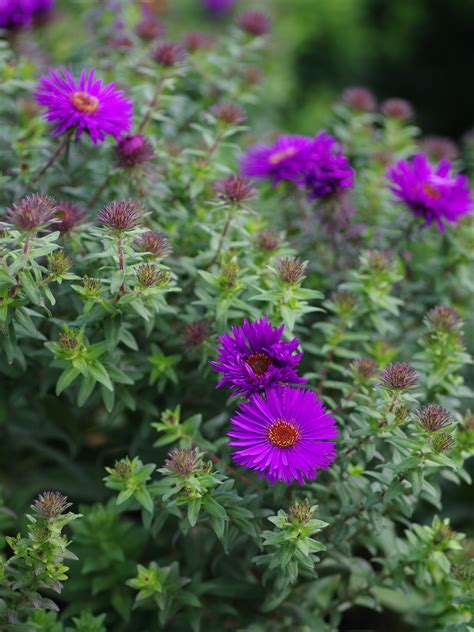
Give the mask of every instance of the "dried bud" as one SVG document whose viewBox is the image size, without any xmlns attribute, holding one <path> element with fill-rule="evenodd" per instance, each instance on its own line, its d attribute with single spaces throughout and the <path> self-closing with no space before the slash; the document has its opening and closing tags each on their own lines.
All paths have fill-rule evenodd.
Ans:
<svg viewBox="0 0 474 632">
<path fill-rule="evenodd" d="M 33 509 L 42 517 L 50 519 L 59 517 L 62 514 L 72 505 L 67 502 L 67 497 L 57 491 L 45 491 L 39 495 L 32 506 Z"/>
<path fill-rule="evenodd" d="M 444 521 L 438 524 L 436 530 L 434 534 L 433 540 L 434 544 L 438 544 L 438 545 L 443 543 L 447 544 L 454 536 L 454 532 L 450 525 Z"/>
<path fill-rule="evenodd" d="M 443 159 L 452 160 L 458 157 L 459 153 L 458 147 L 451 139 L 442 137 L 431 136 L 423 138 L 420 144 L 422 149 L 433 161 L 437 162 Z"/>
<path fill-rule="evenodd" d="M 135 27 L 135 31 L 139 38 L 145 41 L 151 41 L 163 37 L 166 33 L 166 27 L 160 20 L 156 18 L 148 11 L 144 12 L 142 17 Z"/>
<path fill-rule="evenodd" d="M 366 268 L 375 272 L 388 272 L 391 268 L 392 263 L 390 256 L 386 252 L 375 250 L 367 250 L 362 253 L 361 258 L 362 265 Z"/>
<path fill-rule="evenodd" d="M 229 203 L 236 204 L 242 204 L 250 200 L 255 196 L 256 192 L 250 181 L 236 174 L 231 174 L 226 178 L 219 180 L 215 185 L 215 190 L 223 200 Z"/>
<path fill-rule="evenodd" d="M 278 248 L 280 244 L 281 240 L 279 233 L 275 231 L 267 230 L 268 231 L 263 231 L 257 235 L 257 242 L 259 249 L 269 252 L 272 252 Z"/>
<path fill-rule="evenodd" d="M 72 351 L 78 348 L 80 341 L 79 332 L 75 329 L 65 326 L 63 331 L 59 335 L 58 341 L 60 348 L 64 351 Z"/>
<path fill-rule="evenodd" d="M 364 379 L 368 379 L 372 378 L 377 375 L 379 371 L 377 363 L 374 359 L 370 358 L 361 358 L 354 361 L 351 366 L 353 370 L 357 377 Z"/>
<path fill-rule="evenodd" d="M 162 42 L 158 42 L 151 47 L 150 54 L 151 58 L 158 64 L 164 67 L 174 67 L 183 61 L 186 56 L 186 51 L 180 44 L 170 41 L 164 41 Z"/>
<path fill-rule="evenodd" d="M 270 32 L 272 24 L 269 16 L 262 12 L 256 11 L 245 11 L 237 17 L 237 24 L 241 30 L 253 36 L 262 36 L 267 34 Z"/>
<path fill-rule="evenodd" d="M 365 87 L 353 86 L 344 90 L 342 94 L 342 100 L 344 104 L 355 110 L 362 112 L 373 112 L 377 106 L 376 100 L 372 92 Z"/>
<path fill-rule="evenodd" d="M 183 46 L 188 52 L 193 53 L 199 50 L 203 50 L 211 48 L 214 44 L 214 39 L 210 36 L 206 34 L 198 32 L 189 32 L 184 35 L 183 42 Z"/>
<path fill-rule="evenodd" d="M 382 386 L 387 389 L 400 391 L 412 389 L 416 386 L 418 379 L 418 374 L 414 368 L 407 363 L 397 362 L 388 365 L 382 372 L 380 378 Z"/>
<path fill-rule="evenodd" d="M 67 201 L 61 201 L 56 204 L 55 218 L 56 218 L 55 228 L 61 232 L 68 234 L 74 231 L 79 226 L 85 222 L 87 218 L 87 211 L 79 205 L 75 203 Z"/>
<path fill-rule="evenodd" d="M 289 512 L 290 520 L 297 523 L 302 524 L 307 524 L 311 519 L 314 513 L 314 509 L 309 502 L 307 498 L 302 501 L 295 501 L 290 508 Z"/>
<path fill-rule="evenodd" d="M 141 134 L 133 134 L 124 137 L 120 140 L 115 148 L 115 155 L 118 165 L 124 168 L 131 168 L 145 164 L 154 158 L 154 151 L 150 142 Z"/>
<path fill-rule="evenodd" d="M 257 85 L 261 83 L 263 79 L 263 74 L 260 68 L 253 66 L 249 66 L 245 68 L 243 77 L 244 81 L 247 85 L 252 86 Z"/>
<path fill-rule="evenodd" d="M 134 43 L 131 37 L 126 33 L 121 32 L 108 38 L 107 43 L 109 47 L 123 53 L 133 48 Z"/>
<path fill-rule="evenodd" d="M 382 112 L 386 117 L 396 119 L 402 121 L 407 121 L 413 117 L 413 111 L 411 106 L 409 102 L 403 99 L 399 98 L 389 98 L 382 103 L 381 108 Z"/>
<path fill-rule="evenodd" d="M 240 274 L 240 267 L 237 261 L 232 261 L 227 263 L 223 264 L 220 272 L 220 280 L 223 285 L 228 288 L 235 287 L 239 278 Z"/>
<path fill-rule="evenodd" d="M 210 111 L 216 119 L 228 125 L 238 125 L 246 120 L 246 113 L 241 107 L 233 103 L 227 102 L 222 102 L 214 105 L 210 107 Z"/>
<path fill-rule="evenodd" d="M 45 227 L 57 221 L 56 216 L 57 204 L 55 200 L 49 196 L 37 194 L 32 194 L 21 199 L 19 202 L 13 203 L 11 207 L 7 210 L 6 217 L 7 222 L 20 231 L 30 231 Z"/>
<path fill-rule="evenodd" d="M 450 411 L 437 404 L 429 404 L 418 410 L 417 409 L 416 414 L 423 427 L 429 432 L 436 432 L 453 423 L 453 417 Z"/>
<path fill-rule="evenodd" d="M 285 258 L 277 259 L 276 264 L 279 277 L 281 281 L 290 285 L 298 285 L 305 277 L 305 273 L 307 266 L 307 262 L 302 262 L 300 258 L 286 257 Z"/>
<path fill-rule="evenodd" d="M 51 278 L 60 278 L 64 276 L 69 271 L 72 266 L 72 260 L 65 255 L 63 251 L 55 251 L 49 255 L 47 259 L 48 265 L 48 273 Z"/>
<path fill-rule="evenodd" d="M 171 274 L 169 271 L 165 270 L 159 270 L 157 273 L 156 281 L 156 285 L 161 286 L 165 286 L 169 284 L 171 280 Z"/>
<path fill-rule="evenodd" d="M 170 243 L 166 236 L 164 234 L 151 231 L 147 231 L 137 238 L 134 243 L 138 250 L 144 253 L 150 254 L 157 258 L 162 258 L 170 254 L 172 250 Z"/>
<path fill-rule="evenodd" d="M 433 328 L 445 331 L 450 331 L 456 328 L 456 327 L 462 320 L 460 314 L 452 307 L 442 305 L 434 308 L 429 311 L 426 316 L 427 324 L 432 326 Z"/>
<path fill-rule="evenodd" d="M 195 321 L 188 324 L 185 329 L 184 334 L 184 341 L 187 347 L 195 348 L 199 346 L 208 338 L 210 333 L 210 329 L 209 325 L 207 321 Z"/>
<path fill-rule="evenodd" d="M 98 222 L 110 229 L 117 231 L 125 231 L 132 230 L 140 225 L 143 210 L 140 204 L 132 200 L 127 200 L 123 201 L 115 201 L 110 203 L 101 210 L 97 216 Z"/>
<path fill-rule="evenodd" d="M 445 432 L 439 432 L 432 435 L 431 440 L 431 445 L 434 452 L 438 453 L 447 452 L 451 450 L 455 446 L 455 441 L 453 437 L 449 433 Z"/>
<path fill-rule="evenodd" d="M 333 303 L 337 306 L 340 311 L 345 313 L 349 313 L 353 310 L 357 303 L 357 296 L 353 293 L 349 291 L 343 290 L 335 292 L 331 295 L 331 299 Z"/>
<path fill-rule="evenodd" d="M 167 459 L 165 461 L 164 466 L 173 473 L 183 476 L 188 476 L 197 470 L 200 464 L 201 458 L 197 449 L 187 448 L 174 448 L 168 455 Z"/>
<path fill-rule="evenodd" d="M 158 272 L 154 266 L 150 264 L 144 264 L 138 267 L 136 272 L 136 276 L 138 283 L 141 287 L 149 287 L 153 286 L 157 283 L 158 277 Z"/>
<path fill-rule="evenodd" d="M 100 281 L 97 279 L 90 278 L 84 275 L 83 280 L 83 285 L 84 289 L 89 296 L 97 296 L 100 291 Z"/>
<path fill-rule="evenodd" d="M 131 461 L 128 459 L 121 459 L 120 461 L 116 461 L 114 465 L 114 469 L 115 473 L 119 478 L 124 479 L 131 475 L 133 471 L 133 467 Z"/>
</svg>

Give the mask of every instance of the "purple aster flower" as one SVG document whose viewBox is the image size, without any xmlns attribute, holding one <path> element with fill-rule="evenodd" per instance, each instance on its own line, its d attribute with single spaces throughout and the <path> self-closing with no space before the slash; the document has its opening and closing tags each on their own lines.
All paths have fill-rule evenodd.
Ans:
<svg viewBox="0 0 474 632">
<path fill-rule="evenodd" d="M 440 231 L 445 231 L 444 222 L 456 223 L 459 218 L 472 210 L 472 200 L 467 177 L 451 173 L 451 163 L 445 159 L 435 166 L 431 165 L 425 154 L 417 154 L 411 161 L 401 160 L 389 169 L 388 175 L 393 185 L 389 187 L 396 197 L 403 202 L 415 215 L 423 218 L 426 226 L 436 222 Z"/>
<path fill-rule="evenodd" d="M 0 0 L 0 29 L 12 30 L 25 27 L 31 23 L 33 14 L 34 6 L 33 0 Z"/>
<path fill-rule="evenodd" d="M 232 326 L 232 333 L 228 332 L 218 338 L 223 346 L 216 348 L 219 354 L 218 361 L 211 362 L 216 372 L 220 372 L 224 375 L 216 387 L 226 386 L 236 394 L 241 394 L 247 397 L 273 386 L 280 384 L 299 384 L 307 382 L 297 375 L 296 368 L 303 354 L 295 352 L 300 342 L 295 338 L 290 341 L 282 341 L 284 325 L 278 328 L 273 327 L 266 316 L 258 321 L 251 324 L 245 319 L 242 326 Z"/>
<path fill-rule="evenodd" d="M 258 144 L 249 148 L 241 161 L 241 169 L 244 175 L 261 179 L 271 179 L 274 185 L 284 180 L 295 181 L 300 180 L 313 143 L 312 139 L 301 135 L 284 135 L 279 137 L 273 145 Z"/>
<path fill-rule="evenodd" d="M 231 420 L 231 429 L 228 435 L 232 439 L 228 444 L 236 448 L 232 455 L 234 460 L 245 467 L 259 472 L 260 478 L 264 476 L 272 483 L 282 481 L 289 485 L 294 480 L 303 485 L 305 479 L 312 480 L 316 477 L 318 468 L 327 469 L 336 456 L 335 443 L 329 440 L 338 436 L 335 420 L 312 391 L 287 387 L 277 387 L 266 391 L 265 396 L 257 394 L 252 397 L 249 402 L 241 405 L 236 414 Z"/>
<path fill-rule="evenodd" d="M 326 197 L 334 193 L 338 193 L 353 186 L 354 178 L 354 170 L 350 167 L 348 158 L 343 155 L 341 146 L 336 139 L 325 131 L 321 131 L 315 138 L 312 144 L 310 156 L 305 167 L 304 182 L 308 190 L 310 199 L 321 198 Z"/>
<path fill-rule="evenodd" d="M 38 103 L 47 108 L 45 118 L 57 125 L 53 135 L 59 135 L 68 129 L 76 129 L 78 139 L 84 131 L 89 133 L 93 143 L 102 142 L 107 134 L 111 135 L 117 139 L 130 130 L 132 124 L 133 106 L 122 91 L 116 89 L 114 83 L 104 85 L 101 79 L 95 79 L 95 70 L 83 70 L 78 81 L 74 79 L 73 75 L 62 67 L 59 71 L 51 68 L 48 75 L 42 76 L 36 88 L 35 97 Z"/>
<path fill-rule="evenodd" d="M 227 13 L 233 7 L 237 0 L 201 0 L 203 8 L 207 11 L 215 15 L 221 15 Z"/>
</svg>

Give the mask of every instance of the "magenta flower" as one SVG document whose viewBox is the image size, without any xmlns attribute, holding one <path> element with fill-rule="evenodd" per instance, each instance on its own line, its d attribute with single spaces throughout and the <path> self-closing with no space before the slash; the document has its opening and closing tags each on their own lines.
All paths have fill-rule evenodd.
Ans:
<svg viewBox="0 0 474 632">
<path fill-rule="evenodd" d="M 282 181 L 287 180 L 295 182 L 301 179 L 313 142 L 311 138 L 298 135 L 282 135 L 271 145 L 259 144 L 250 147 L 241 161 L 241 169 L 244 175 L 260 179 L 271 179 L 274 185 Z"/>
<path fill-rule="evenodd" d="M 336 139 L 325 131 L 321 131 L 315 138 L 312 144 L 309 158 L 305 166 L 304 182 L 308 190 L 310 200 L 311 199 L 326 197 L 334 193 L 338 193 L 353 186 L 354 180 L 354 170 L 350 167 L 348 158 L 343 155 L 341 146 Z"/>
<path fill-rule="evenodd" d="M 447 160 L 443 160 L 435 166 L 431 165 L 425 154 L 417 154 L 411 161 L 401 160 L 389 169 L 388 176 L 393 184 L 389 188 L 415 215 L 423 218 L 426 226 L 436 222 L 440 231 L 445 231 L 445 222 L 456 223 L 459 218 L 472 210 L 472 199 L 467 177 L 451 173 L 451 163 Z"/>
<path fill-rule="evenodd" d="M 33 4 L 31 0 L 0 0 L 0 29 L 13 30 L 27 26 L 31 23 L 33 15 Z"/>
<path fill-rule="evenodd" d="M 248 403 L 243 403 L 231 421 L 231 429 L 227 435 L 232 439 L 228 444 L 234 446 L 233 459 L 245 467 L 259 472 L 260 477 L 265 476 L 272 484 L 281 481 L 290 484 L 295 480 L 302 485 L 305 479 L 312 480 L 316 477 L 318 469 L 327 469 L 336 456 L 335 443 L 329 440 L 338 436 L 335 420 L 312 391 L 296 389 L 288 387 L 278 387 L 266 391 L 265 396 L 257 394 L 252 397 Z"/>
<path fill-rule="evenodd" d="M 47 110 L 45 118 L 57 125 L 53 135 L 59 135 L 69 129 L 75 129 L 78 139 L 85 130 L 90 136 L 93 143 L 102 142 L 107 134 L 117 139 L 130 130 L 132 124 L 133 106 L 121 90 L 117 90 L 114 83 L 104 85 L 101 79 L 95 79 L 95 70 L 82 71 L 78 81 L 74 79 L 73 75 L 62 67 L 60 70 L 50 69 L 49 74 L 41 77 L 36 88 L 35 97 L 39 104 L 45 106 Z"/>
<path fill-rule="evenodd" d="M 297 375 L 296 368 L 303 354 L 295 352 L 300 342 L 295 338 L 290 341 L 282 341 L 284 325 L 278 328 L 273 327 L 266 316 L 258 321 L 251 324 L 245 319 L 242 326 L 232 326 L 232 333 L 228 332 L 218 338 L 223 346 L 217 348 L 219 355 L 218 360 L 211 363 L 216 371 L 222 373 L 223 376 L 216 388 L 227 386 L 235 395 L 241 394 L 247 397 L 273 386 L 283 384 L 301 384 L 307 382 Z"/>
<path fill-rule="evenodd" d="M 233 6 L 237 0 L 201 0 L 203 8 L 207 11 L 216 15 L 221 15 L 227 13 Z"/>
</svg>

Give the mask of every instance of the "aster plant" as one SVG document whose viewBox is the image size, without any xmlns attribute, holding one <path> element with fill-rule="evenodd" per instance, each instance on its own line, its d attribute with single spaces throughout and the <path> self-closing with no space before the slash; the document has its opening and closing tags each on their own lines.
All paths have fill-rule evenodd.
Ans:
<svg viewBox="0 0 474 632">
<path fill-rule="evenodd" d="M 17 6 L 0 53 L 0 175 L 0 387 L 3 467 L 0 489 L 0 629 L 4 631 L 210 630 L 333 630 L 365 627 L 460 632 L 472 626 L 472 538 L 468 500 L 474 439 L 471 384 L 472 326 L 470 310 L 474 241 L 465 147 L 445 139 L 424 137 L 416 125 L 418 107 L 400 95 L 384 100 L 363 86 L 349 87 L 324 114 L 325 129 L 305 110 L 303 136 L 283 122 L 273 103 L 274 64 L 266 65 L 267 84 L 261 68 L 267 46 L 279 58 L 279 6 L 268 3 L 269 16 L 247 2 L 202 2 L 181 23 L 179 3 L 145 0 L 139 2 L 63 3 L 48 31 L 33 31 L 37 18 L 23 11 L 50 3 L 0 2 L 0 11 Z M 211 17 L 202 33 L 193 19 Z M 47 69 L 50 58 L 63 65 Z M 80 11 L 81 39 L 75 33 Z"/>
</svg>

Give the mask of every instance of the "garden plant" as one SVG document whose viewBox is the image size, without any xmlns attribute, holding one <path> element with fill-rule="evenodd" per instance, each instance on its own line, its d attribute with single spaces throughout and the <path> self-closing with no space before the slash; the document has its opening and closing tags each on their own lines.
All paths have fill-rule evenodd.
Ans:
<svg viewBox="0 0 474 632">
<path fill-rule="evenodd" d="M 474 452 L 469 336 L 474 280 L 474 231 L 468 173 L 472 165 L 472 143 L 462 151 L 444 139 L 425 139 L 416 124 L 416 105 L 396 97 L 381 102 L 365 87 L 347 87 L 329 115 L 327 126 L 307 136 L 266 127 L 266 84 L 261 68 L 272 46 L 272 19 L 267 13 L 220 0 L 202 2 L 212 28 L 185 32 L 159 12 L 162 2 L 77 2 L 83 25 L 64 59 L 48 37 L 48 20 L 64 19 L 53 2 L 0 0 L 0 398 L 2 473 L 0 495 L 0 630 L 6 632 L 194 631 L 303 632 L 354 629 L 361 612 L 369 622 L 364 629 L 466 632 L 473 629 L 473 541 L 450 514 L 449 496 L 471 484 L 468 459 Z"/>
</svg>

